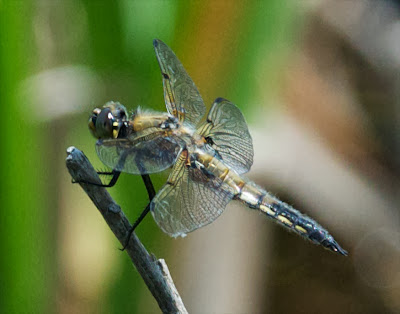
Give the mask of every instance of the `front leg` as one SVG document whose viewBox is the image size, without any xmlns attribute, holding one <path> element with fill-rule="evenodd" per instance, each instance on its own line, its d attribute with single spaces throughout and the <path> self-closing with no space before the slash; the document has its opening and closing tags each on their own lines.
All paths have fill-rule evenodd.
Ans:
<svg viewBox="0 0 400 314">
<path fill-rule="evenodd" d="M 108 184 L 104 184 L 102 183 L 100 184 L 95 182 L 91 182 L 83 180 L 76 181 L 72 181 L 72 183 L 83 183 L 97 186 L 102 187 L 113 187 L 116 183 L 121 173 L 120 171 L 114 170 L 110 172 L 97 172 L 97 174 L 102 175 L 108 175 L 113 176 Z"/>
<path fill-rule="evenodd" d="M 142 175 L 142 179 L 144 183 L 149 196 L 149 203 L 135 222 L 130 229 L 125 243 L 122 249 L 120 249 L 121 251 L 125 250 L 128 244 L 132 234 L 136 228 L 146 216 L 149 213 L 151 201 L 152 201 L 156 194 L 154 187 L 151 180 L 150 176 L 146 174 L 147 175 Z"/>
</svg>

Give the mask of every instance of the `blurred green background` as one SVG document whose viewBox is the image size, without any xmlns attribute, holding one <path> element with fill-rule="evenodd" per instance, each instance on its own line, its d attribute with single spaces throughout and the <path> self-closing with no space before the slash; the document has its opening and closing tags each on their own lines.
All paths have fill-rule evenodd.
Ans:
<svg viewBox="0 0 400 314">
<path fill-rule="evenodd" d="M 149 215 L 136 231 L 149 252 L 166 261 L 187 309 L 194 313 L 400 313 L 400 220 L 399 216 L 400 138 L 399 79 L 400 75 L 399 6 L 395 1 L 199 1 L 195 2 L 173 1 L 0 1 L 0 106 L 2 113 L 1 208 L 0 313 L 158 313 L 157 305 L 128 258 L 80 187 L 72 184 L 65 166 L 66 148 L 72 145 L 82 150 L 96 167 L 104 168 L 94 152 L 94 140 L 87 129 L 87 121 L 92 109 L 112 100 L 121 102 L 130 110 L 138 106 L 165 111 L 160 73 L 151 42 L 158 37 L 173 49 L 198 87 L 208 108 L 217 96 L 227 98 L 239 106 L 247 117 L 255 146 L 255 162 L 249 177 L 295 207 L 315 218 L 328 229 L 349 253 L 349 257 L 338 256 L 302 240 L 241 205 L 230 205 L 218 220 L 183 239 L 172 239 L 160 231 Z M 124 174 L 111 192 L 132 222 L 146 205 L 147 196 L 140 177 Z M 157 188 L 165 182 L 167 173 L 151 175 Z"/>
</svg>

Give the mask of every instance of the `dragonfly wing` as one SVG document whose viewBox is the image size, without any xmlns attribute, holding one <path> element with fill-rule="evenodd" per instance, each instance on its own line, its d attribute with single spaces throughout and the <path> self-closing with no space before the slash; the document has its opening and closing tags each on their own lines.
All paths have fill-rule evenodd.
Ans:
<svg viewBox="0 0 400 314">
<path fill-rule="evenodd" d="M 98 140 L 96 144 L 96 151 L 101 161 L 112 169 L 133 174 L 147 174 L 160 172 L 172 166 L 175 162 L 181 150 L 180 146 L 173 138 L 167 137 L 158 137 L 151 140 L 135 142 L 128 139 L 120 139 Z"/>
<path fill-rule="evenodd" d="M 219 97 L 215 101 L 207 117 L 207 120 L 199 127 L 197 132 L 206 138 L 211 146 L 216 150 L 225 164 L 240 174 L 248 172 L 253 164 L 253 148 L 252 139 L 247 124 L 243 115 L 239 109 L 234 104 L 227 100 Z"/>
<path fill-rule="evenodd" d="M 199 91 L 179 60 L 171 49 L 166 44 L 156 38 L 153 43 L 159 65 L 162 73 L 165 101 L 168 112 L 178 118 L 181 122 L 185 121 L 195 126 L 205 114 L 205 106 Z"/>
<path fill-rule="evenodd" d="M 154 218 L 159 227 L 166 233 L 174 237 L 183 236 L 187 233 L 195 230 L 214 221 L 224 210 L 229 201 L 232 199 L 232 194 L 221 188 L 222 182 L 208 179 L 200 170 L 193 168 L 189 168 L 185 166 L 186 159 L 185 152 L 183 151 L 172 171 L 165 186 L 161 189 L 151 203 L 151 210 Z"/>
</svg>

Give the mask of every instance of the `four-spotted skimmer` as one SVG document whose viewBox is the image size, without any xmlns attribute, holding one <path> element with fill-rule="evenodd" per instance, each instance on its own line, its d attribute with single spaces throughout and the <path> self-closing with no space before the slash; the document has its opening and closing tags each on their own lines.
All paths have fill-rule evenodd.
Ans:
<svg viewBox="0 0 400 314">
<path fill-rule="evenodd" d="M 154 47 L 162 75 L 165 102 L 168 113 L 159 113 L 138 109 L 129 116 L 125 107 L 118 103 L 110 102 L 101 109 L 95 109 L 89 121 L 89 126 L 93 134 L 98 140 L 96 144 L 97 154 L 103 163 L 114 169 L 114 173 L 124 172 L 143 175 L 162 171 L 172 166 L 172 170 L 166 183 L 151 201 L 149 208 L 158 226 L 166 233 L 174 237 L 182 236 L 212 222 L 220 215 L 231 200 L 238 200 L 250 207 L 260 211 L 284 227 L 332 251 L 348 255 L 326 230 L 316 222 L 275 197 L 241 175 L 248 172 L 253 162 L 253 149 L 252 140 L 245 120 L 240 110 L 230 101 L 220 98 L 216 99 L 205 120 L 200 122 L 206 111 L 204 103 L 195 85 L 174 53 L 166 44 L 159 40 L 154 40 Z"/>
</svg>

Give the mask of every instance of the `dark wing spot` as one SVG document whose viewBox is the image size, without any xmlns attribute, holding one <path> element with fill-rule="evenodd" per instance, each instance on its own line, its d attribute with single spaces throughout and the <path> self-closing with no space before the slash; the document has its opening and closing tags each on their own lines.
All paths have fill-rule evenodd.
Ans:
<svg viewBox="0 0 400 314">
<path fill-rule="evenodd" d="M 225 101 L 227 100 L 221 97 L 218 97 L 215 101 L 215 103 L 220 103 L 224 101 Z"/>
<path fill-rule="evenodd" d="M 211 147 L 214 143 L 214 142 L 211 137 L 205 137 L 206 143 L 210 145 Z"/>
</svg>

